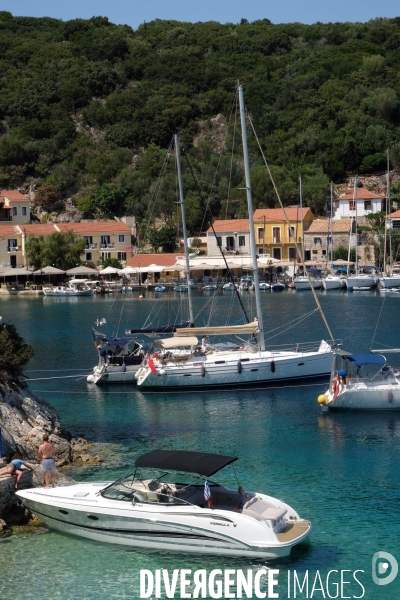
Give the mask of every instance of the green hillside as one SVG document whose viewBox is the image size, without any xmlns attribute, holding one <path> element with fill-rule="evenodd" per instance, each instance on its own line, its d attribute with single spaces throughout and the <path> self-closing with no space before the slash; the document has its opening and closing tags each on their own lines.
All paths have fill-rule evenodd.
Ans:
<svg viewBox="0 0 400 600">
<path fill-rule="evenodd" d="M 399 99 L 400 95 L 400 19 L 376 19 L 367 23 L 339 23 L 304 25 L 297 23 L 274 25 L 268 20 L 222 25 L 216 22 L 190 23 L 157 20 L 140 26 L 136 31 L 127 26 L 116 26 L 103 17 L 65 22 L 53 19 L 13 17 L 10 13 L 0 11 L 0 187 L 4 189 L 32 181 L 54 185 L 62 197 L 71 196 L 86 215 L 131 213 L 142 219 L 154 195 L 157 179 L 173 133 L 179 130 L 200 185 L 208 196 L 218 158 L 214 144 L 205 140 L 193 148 L 192 141 L 221 112 L 229 121 L 234 103 L 234 91 L 237 80 L 245 84 L 246 102 L 286 203 L 296 202 L 298 174 L 303 173 L 305 199 L 315 210 L 320 210 L 327 198 L 330 179 L 340 183 L 350 172 L 369 173 L 385 169 L 385 150 L 390 147 L 393 166 L 400 165 Z M 239 158 L 232 163 L 229 148 L 223 157 L 210 198 L 214 216 L 240 216 L 243 212 L 242 170 Z M 251 150 L 255 206 L 275 206 L 275 198 L 252 141 Z M 152 215 L 174 221 L 175 176 L 172 168 L 168 171 Z M 192 233 L 202 228 L 202 215 L 195 186 L 186 168 L 185 187 L 188 193 L 188 221 Z M 232 201 L 226 205 L 229 187 Z"/>
</svg>

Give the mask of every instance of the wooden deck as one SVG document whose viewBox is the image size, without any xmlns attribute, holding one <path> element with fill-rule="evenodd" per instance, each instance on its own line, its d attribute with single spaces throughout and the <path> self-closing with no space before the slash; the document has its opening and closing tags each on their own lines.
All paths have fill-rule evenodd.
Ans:
<svg viewBox="0 0 400 600">
<path fill-rule="evenodd" d="M 288 522 L 286 526 L 281 532 L 277 534 L 277 537 L 280 542 L 286 542 L 291 541 L 295 539 L 303 534 L 310 529 L 310 521 L 301 520 L 303 521 L 296 521 Z"/>
</svg>

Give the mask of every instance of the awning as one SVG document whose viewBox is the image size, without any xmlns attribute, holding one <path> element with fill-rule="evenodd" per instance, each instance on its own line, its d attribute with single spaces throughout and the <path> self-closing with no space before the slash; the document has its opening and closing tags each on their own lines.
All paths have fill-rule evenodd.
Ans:
<svg viewBox="0 0 400 600">
<path fill-rule="evenodd" d="M 226 466 L 237 460 L 237 457 L 226 456 L 217 454 L 175 450 L 155 450 L 139 457 L 135 462 L 135 466 L 141 468 L 153 468 L 167 470 L 173 470 L 199 474 L 207 477 L 211 476 Z"/>
<path fill-rule="evenodd" d="M 194 327 L 186 329 L 180 329 L 175 332 L 175 338 L 180 337 L 198 335 L 196 336 L 207 335 L 217 335 L 254 334 L 258 332 L 258 322 L 256 321 L 246 324 L 227 326 Z"/>
<path fill-rule="evenodd" d="M 193 336 L 194 337 L 176 338 L 168 338 L 164 340 L 155 340 L 155 343 L 159 344 L 162 348 L 167 349 L 178 347 L 190 347 L 198 345 L 198 338 Z M 193 331 L 192 327 L 189 331 Z"/>
<path fill-rule="evenodd" d="M 354 363 L 355 366 L 374 365 L 372 364 L 381 365 L 386 364 L 386 360 L 384 356 L 379 354 L 371 355 L 355 354 L 351 354 L 353 355 L 348 355 L 344 357 Z"/>
<path fill-rule="evenodd" d="M 122 337 L 123 338 L 114 338 L 110 339 L 108 338 L 104 338 L 104 342 L 105 341 L 111 346 L 115 346 L 119 345 L 123 346 L 129 343 L 127 339 Z"/>
</svg>

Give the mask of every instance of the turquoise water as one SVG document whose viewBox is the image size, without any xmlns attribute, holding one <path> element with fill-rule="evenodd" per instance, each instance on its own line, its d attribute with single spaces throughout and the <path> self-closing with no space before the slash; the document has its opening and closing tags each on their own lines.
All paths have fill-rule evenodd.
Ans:
<svg viewBox="0 0 400 600">
<path fill-rule="evenodd" d="M 85 377 L 97 360 L 89 329 L 97 318 L 107 318 L 107 332 L 122 333 L 127 326 L 141 326 L 150 312 L 154 323 L 186 317 L 184 299 L 171 295 L 171 302 L 148 298 L 140 302 L 135 294 L 129 297 L 76 299 L 0 297 L 0 316 L 16 324 L 20 334 L 35 347 L 36 356 L 29 366 L 30 387 L 57 407 L 64 427 L 92 442 L 105 460 L 102 464 L 68 471 L 73 477 L 91 480 L 112 479 L 130 471 L 135 456 L 154 448 L 200 449 L 239 456 L 236 472 L 242 486 L 282 498 L 313 523 L 313 530 L 308 542 L 294 549 L 290 558 L 267 565 L 280 571 L 276 590 L 281 598 L 288 598 L 287 573 L 296 570 L 300 581 L 309 570 L 309 593 L 296 593 L 297 598 L 324 598 L 320 589 L 311 594 L 316 572 L 320 573 L 327 598 L 326 575 L 331 570 L 346 570 L 342 597 L 361 597 L 362 589 L 351 576 L 353 571 L 362 570 L 357 576 L 365 588 L 364 598 L 392 600 L 400 595 L 400 576 L 390 585 L 375 586 L 371 576 L 372 554 L 383 549 L 399 559 L 400 447 L 400 414 L 321 414 L 316 399 L 327 384 L 305 382 L 300 386 L 220 392 L 146 393 L 127 387 L 98 387 L 86 385 Z M 0 540 L 0 600 L 49 598 L 82 599 L 139 598 L 139 569 L 207 569 L 254 569 L 264 566 L 258 561 L 139 552 L 76 538 L 44 528 L 17 531 L 8 538 Z M 334 292 L 319 297 L 335 336 L 342 339 L 346 350 L 368 351 L 382 306 L 382 299 L 373 293 L 348 295 Z M 313 311 L 312 293 L 263 294 L 266 331 Z M 235 320 L 231 297 L 214 300 L 199 293 L 194 300 L 196 313 L 204 308 L 196 322 L 203 325 L 213 311 L 212 324 Z M 386 298 L 376 334 L 377 342 L 399 347 L 400 337 L 396 319 L 400 298 Z M 277 343 L 317 340 L 328 335 L 319 316 L 315 313 L 291 330 L 283 332 L 273 340 Z M 223 483 L 236 486 L 233 470 L 228 467 L 217 478 Z M 247 293 L 246 302 L 249 314 L 254 314 L 254 297 Z M 40 381 L 36 379 L 66 376 L 71 378 Z M 336 590 L 332 585 L 328 591 L 333 598 Z M 341 575 L 330 575 L 332 583 Z"/>
</svg>

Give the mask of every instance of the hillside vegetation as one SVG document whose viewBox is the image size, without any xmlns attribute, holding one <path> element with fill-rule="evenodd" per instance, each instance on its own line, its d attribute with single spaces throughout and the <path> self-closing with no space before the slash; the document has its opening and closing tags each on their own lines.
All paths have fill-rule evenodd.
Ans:
<svg viewBox="0 0 400 600">
<path fill-rule="evenodd" d="M 367 23 L 272 24 L 269 20 L 222 25 L 216 22 L 194 24 L 159 20 L 142 24 L 136 31 L 127 26 L 116 26 L 103 17 L 65 22 L 48 18 L 22 18 L 0 11 L 0 188 L 22 186 L 30 181 L 56 188 L 63 198 L 70 196 L 86 216 L 130 213 L 143 220 L 155 192 L 157 180 L 173 133 L 179 131 L 198 181 L 208 197 L 211 188 L 211 208 L 214 216 L 242 216 L 244 207 L 243 174 L 239 151 L 232 165 L 229 148 L 221 157 L 217 177 L 214 172 L 218 161 L 215 142 L 207 138 L 207 129 L 212 131 L 214 117 L 221 113 L 232 125 L 235 87 L 238 80 L 245 84 L 246 103 L 286 204 L 296 202 L 298 173 L 303 173 L 304 198 L 317 213 L 323 208 L 329 193 L 329 181 L 341 182 L 350 172 L 368 173 L 385 169 L 385 150 L 390 147 L 393 166 L 400 166 L 400 19 L 376 19 Z M 173 225 L 176 212 L 176 186 L 174 170 L 171 166 L 157 195 L 157 204 L 150 210 L 152 217 L 161 217 Z M 255 206 L 274 206 L 276 201 L 253 140 L 250 144 Z M 197 188 L 185 165 L 185 181 L 189 229 L 195 234 L 203 227 L 203 211 L 198 200 Z M 200 131 L 202 140 L 192 146 Z"/>
</svg>

